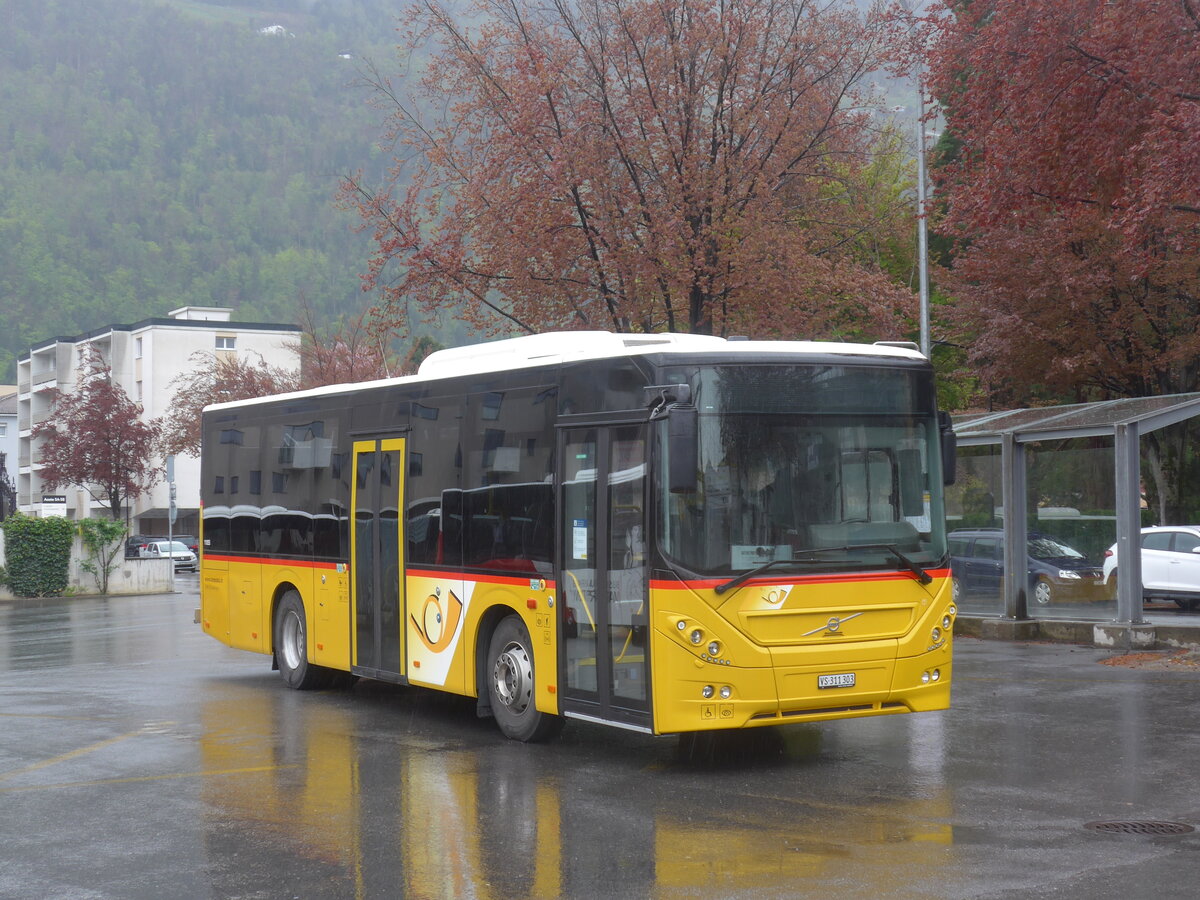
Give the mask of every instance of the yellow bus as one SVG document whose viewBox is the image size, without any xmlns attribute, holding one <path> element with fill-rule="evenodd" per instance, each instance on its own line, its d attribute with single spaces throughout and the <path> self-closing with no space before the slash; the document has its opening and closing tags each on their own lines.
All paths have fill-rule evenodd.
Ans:
<svg viewBox="0 0 1200 900">
<path fill-rule="evenodd" d="M 948 417 L 936 409 L 932 367 L 911 345 L 749 341 L 696 335 L 575 332 L 531 336 L 433 353 L 416 375 L 211 406 L 203 414 L 200 623 L 206 633 L 232 647 L 270 655 L 288 687 L 302 690 L 344 685 L 364 677 L 470 695 L 509 739 L 548 739 L 568 717 L 660 734 L 943 709 L 950 703 L 952 604 L 942 490 L 953 479 L 954 441 Z"/>
</svg>

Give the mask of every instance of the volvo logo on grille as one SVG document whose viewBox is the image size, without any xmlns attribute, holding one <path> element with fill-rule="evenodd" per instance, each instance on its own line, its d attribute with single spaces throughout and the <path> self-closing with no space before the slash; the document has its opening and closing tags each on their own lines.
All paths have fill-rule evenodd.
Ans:
<svg viewBox="0 0 1200 900">
<path fill-rule="evenodd" d="M 838 634 L 842 625 L 847 622 L 863 614 L 860 612 L 843 617 L 835 616 L 830 617 L 826 624 L 803 634 L 803 636 L 811 636 L 820 632 L 824 632 L 831 635 Z"/>
</svg>

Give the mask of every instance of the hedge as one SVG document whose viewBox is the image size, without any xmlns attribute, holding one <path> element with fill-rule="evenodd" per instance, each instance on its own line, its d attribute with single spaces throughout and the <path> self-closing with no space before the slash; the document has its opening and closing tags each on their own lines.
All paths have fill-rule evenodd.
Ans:
<svg viewBox="0 0 1200 900">
<path fill-rule="evenodd" d="M 15 512 L 0 524 L 5 536 L 6 570 L 7 585 L 14 595 L 25 597 L 60 596 L 68 586 L 70 556 L 76 529 L 74 523 L 63 517 L 32 518 Z"/>
</svg>

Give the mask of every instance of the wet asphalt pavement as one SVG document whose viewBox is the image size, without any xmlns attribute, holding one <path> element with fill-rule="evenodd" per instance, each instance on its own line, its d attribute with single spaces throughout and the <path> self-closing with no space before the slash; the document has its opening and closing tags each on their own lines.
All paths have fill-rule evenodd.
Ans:
<svg viewBox="0 0 1200 900">
<path fill-rule="evenodd" d="M 1063 645 L 1026 645 L 958 639 L 953 706 L 949 712 L 759 730 L 693 739 L 659 738 L 572 722 L 557 742 L 539 747 L 509 743 L 463 699 L 361 681 L 352 691 L 299 694 L 284 689 L 268 658 L 230 650 L 203 636 L 191 617 L 197 601 L 194 576 L 174 595 L 0 603 L 0 898 L 521 898 L 525 897 L 1120 898 L 1200 897 L 1200 833 L 1171 836 L 1096 833 L 1089 822 L 1172 822 L 1200 827 L 1200 672 L 1100 666 L 1106 651 Z"/>
</svg>

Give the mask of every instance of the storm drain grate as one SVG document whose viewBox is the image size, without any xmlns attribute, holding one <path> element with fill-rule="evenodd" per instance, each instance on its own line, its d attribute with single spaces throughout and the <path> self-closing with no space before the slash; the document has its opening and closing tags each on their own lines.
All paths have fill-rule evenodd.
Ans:
<svg viewBox="0 0 1200 900">
<path fill-rule="evenodd" d="M 1195 830 L 1193 826 L 1184 823 L 1161 821 L 1146 821 L 1097 821 L 1086 823 L 1084 828 L 1092 831 L 1109 834 L 1154 835 L 1180 835 L 1190 833 Z"/>
</svg>

